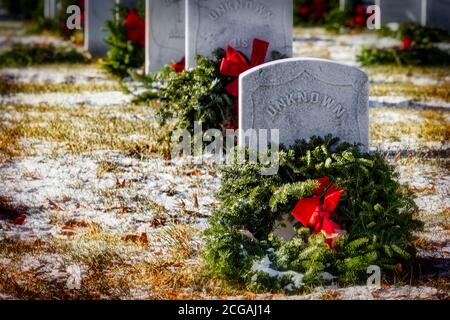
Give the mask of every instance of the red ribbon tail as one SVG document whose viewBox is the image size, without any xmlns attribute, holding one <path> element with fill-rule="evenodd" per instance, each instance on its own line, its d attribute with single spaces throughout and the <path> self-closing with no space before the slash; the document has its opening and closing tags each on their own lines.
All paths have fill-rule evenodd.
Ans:
<svg viewBox="0 0 450 320">
<path fill-rule="evenodd" d="M 233 116 L 232 116 L 235 122 L 238 123 L 239 121 L 239 101 L 240 100 L 236 99 L 234 101 L 234 109 Z"/>
<path fill-rule="evenodd" d="M 332 234 L 336 232 L 335 230 L 340 230 L 340 225 L 339 225 L 328 218 L 324 218 L 323 221 L 322 230 L 326 232 L 328 234 Z"/>
<path fill-rule="evenodd" d="M 335 212 L 334 211 L 341 197 L 345 190 L 339 190 L 325 196 L 324 203 L 324 210 L 329 213 Z"/>
<path fill-rule="evenodd" d="M 233 81 L 225 87 L 225 91 L 227 92 L 231 95 L 236 98 L 238 98 L 239 90 L 239 83 L 238 79 L 236 79 Z"/>
<path fill-rule="evenodd" d="M 252 67 L 254 67 L 263 64 L 268 51 L 268 50 L 270 43 L 259 39 L 254 39 L 253 44 L 252 53 L 250 62 Z"/>
</svg>

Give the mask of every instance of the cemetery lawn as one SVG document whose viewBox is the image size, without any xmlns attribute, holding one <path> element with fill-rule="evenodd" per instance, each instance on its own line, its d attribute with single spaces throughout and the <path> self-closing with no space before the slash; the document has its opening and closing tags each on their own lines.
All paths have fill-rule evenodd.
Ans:
<svg viewBox="0 0 450 320">
<path fill-rule="evenodd" d="M 208 275 L 200 256 L 205 240 L 201 232 L 208 226 L 208 218 L 217 203 L 213 197 L 220 184 L 218 168 L 207 160 L 201 165 L 194 165 L 192 159 L 163 160 L 168 146 L 157 141 L 161 134 L 154 117 L 154 106 L 134 105 L 132 95 L 124 91 L 122 85 L 102 71 L 96 63 L 84 65 L 49 65 L 28 67 L 0 68 L 0 248 L 0 299 L 205 299 L 209 298 L 292 299 L 448 299 L 450 268 L 450 68 L 365 67 L 370 77 L 370 150 L 380 150 L 397 168 L 401 182 L 408 185 L 416 196 L 417 218 L 425 223 L 425 229 L 417 234 L 418 260 L 414 273 L 404 270 L 404 277 L 383 282 L 382 289 L 370 292 L 364 284 L 346 288 L 306 288 L 303 295 L 290 296 L 283 293 L 253 293 Z M 325 56 L 353 62 L 362 36 L 332 36 L 319 29 L 307 29 L 296 32 L 302 40 L 294 42 L 295 56 Z M 14 25 L 0 24 L 0 43 L 62 41 L 54 38 L 30 36 L 20 33 L 21 29 Z M 69 290 L 67 280 L 71 277 L 68 267 L 80 268 L 81 284 L 78 290 Z M 369 35 L 364 43 L 374 41 Z"/>
</svg>

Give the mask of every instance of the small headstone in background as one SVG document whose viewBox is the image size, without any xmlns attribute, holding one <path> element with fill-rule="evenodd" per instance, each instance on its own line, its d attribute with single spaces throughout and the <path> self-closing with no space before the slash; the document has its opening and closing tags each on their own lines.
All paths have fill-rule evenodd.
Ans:
<svg viewBox="0 0 450 320">
<path fill-rule="evenodd" d="M 196 55 L 211 56 L 213 51 L 219 48 L 226 48 L 229 44 L 250 58 L 253 40 L 257 38 L 270 42 L 269 51 L 277 51 L 288 57 L 292 57 L 293 19 L 293 0 L 231 0 L 227 1 L 219 0 L 187 0 L 186 11 L 186 55 L 187 67 L 194 67 Z M 269 54 L 266 61 L 271 61 Z"/>
<path fill-rule="evenodd" d="M 427 26 L 434 26 L 438 27 L 443 28 L 450 32 L 450 0 L 429 0 L 427 10 Z"/>
<path fill-rule="evenodd" d="M 243 130 L 252 129 L 279 129 L 280 144 L 289 146 L 299 139 L 308 139 L 312 136 L 324 136 L 328 134 L 338 137 L 345 142 L 362 144 L 362 150 L 368 150 L 368 76 L 359 69 L 327 60 L 294 58 L 276 61 L 252 69 L 240 75 L 239 120 L 239 128 Z M 244 141 L 244 135 L 239 136 L 239 146 L 249 145 L 250 141 Z"/>
<path fill-rule="evenodd" d="M 47 19 L 55 19 L 58 13 L 58 5 L 60 5 L 58 0 L 44 0 L 44 17 Z"/>
<path fill-rule="evenodd" d="M 180 61 L 185 55 L 185 0 L 146 0 L 146 58 L 145 67 L 146 73 L 158 71 L 165 65 L 171 63 Z"/>
<path fill-rule="evenodd" d="M 135 7 L 137 5 L 139 1 L 137 0 L 116 0 L 116 2 L 117 4 L 125 6 L 129 8 Z"/>
<path fill-rule="evenodd" d="M 383 24 L 395 22 L 399 23 L 414 22 L 412 23 L 424 24 L 426 23 L 425 19 L 426 15 L 426 4 L 427 0 L 376 0 L 375 3 L 380 6 L 381 18 L 381 23 Z"/>
<path fill-rule="evenodd" d="M 97 57 L 101 57 L 105 56 L 109 49 L 109 47 L 104 40 L 107 36 L 107 32 L 105 29 L 105 24 L 107 20 L 111 20 L 114 16 L 113 11 L 117 0 L 85 0 L 85 29 L 84 34 L 85 50 L 91 53 L 92 56 Z"/>
</svg>

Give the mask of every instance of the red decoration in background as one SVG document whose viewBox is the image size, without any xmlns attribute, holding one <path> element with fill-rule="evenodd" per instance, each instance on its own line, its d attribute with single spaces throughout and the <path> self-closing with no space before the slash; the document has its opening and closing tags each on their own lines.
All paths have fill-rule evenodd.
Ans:
<svg viewBox="0 0 450 320">
<path fill-rule="evenodd" d="M 294 217 L 296 219 L 306 227 L 312 227 L 315 233 L 321 232 L 325 235 L 327 244 L 331 247 L 334 247 L 335 239 L 341 234 L 345 233 L 338 224 L 330 219 L 335 216 L 334 211 L 342 195 L 346 191 L 336 189 L 336 185 L 333 178 L 325 177 L 314 180 L 320 184 L 313 192 L 314 196 L 309 198 L 300 199 L 291 213 Z"/>
<path fill-rule="evenodd" d="M 171 66 L 177 73 L 181 73 L 185 68 L 185 57 L 183 57 L 180 61 L 171 65 Z"/>
<path fill-rule="evenodd" d="M 254 38 L 250 63 L 248 63 L 246 58 L 239 51 L 228 45 L 226 52 L 226 57 L 222 60 L 220 68 L 220 73 L 224 75 L 234 77 L 239 77 L 240 74 L 256 66 L 263 64 L 270 44 L 267 42 L 259 39 L 255 39 Z M 238 78 L 235 79 L 224 89 L 235 98 L 235 108 L 233 118 L 236 120 L 238 116 L 238 95 L 239 91 L 238 84 Z"/>
<path fill-rule="evenodd" d="M 237 130 L 238 128 L 231 122 L 230 122 L 226 125 L 226 129 L 233 130 Z"/>
<path fill-rule="evenodd" d="M 354 13 L 355 14 L 352 18 L 352 22 L 354 26 L 357 26 L 362 28 L 366 27 L 367 23 L 367 20 L 369 16 L 367 13 L 367 10 L 365 5 L 360 4 L 355 6 Z"/>
<path fill-rule="evenodd" d="M 143 47 L 145 46 L 145 21 L 140 17 L 135 9 L 131 9 L 128 14 L 125 20 L 125 27 L 127 35 L 128 40 L 138 44 Z"/>
<path fill-rule="evenodd" d="M 299 14 L 304 15 L 305 15 L 309 14 L 311 10 L 310 7 L 306 6 L 301 6 L 299 9 Z"/>
<path fill-rule="evenodd" d="M 360 27 L 364 27 L 366 24 L 366 18 L 365 16 L 357 15 L 358 16 L 354 16 L 352 20 L 353 20 L 353 24 Z"/>
<path fill-rule="evenodd" d="M 405 51 L 406 50 L 410 48 L 413 42 L 413 41 L 412 37 L 408 36 L 405 36 L 403 39 L 402 43 L 402 47 Z"/>
<path fill-rule="evenodd" d="M 313 15 L 315 20 L 320 20 L 323 16 L 328 10 L 327 0 L 313 0 L 312 5 L 312 9 Z"/>
<path fill-rule="evenodd" d="M 365 6 L 361 4 L 360 4 L 355 7 L 355 14 L 361 16 L 367 15 L 366 14 L 366 6 Z"/>
</svg>

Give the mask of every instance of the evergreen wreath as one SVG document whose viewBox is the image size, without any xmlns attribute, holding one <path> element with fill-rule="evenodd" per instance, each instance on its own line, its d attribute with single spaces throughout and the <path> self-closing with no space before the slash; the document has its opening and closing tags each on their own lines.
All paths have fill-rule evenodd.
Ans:
<svg viewBox="0 0 450 320">
<path fill-rule="evenodd" d="M 106 59 L 102 62 L 102 66 L 109 72 L 114 75 L 121 77 L 125 77 L 129 75 L 131 69 L 141 68 L 144 64 L 145 58 L 145 21 L 141 18 L 143 14 L 142 4 L 139 2 L 136 8 L 129 8 L 122 5 L 115 5 L 114 12 L 115 19 L 106 22 L 106 28 L 108 32 L 108 36 L 105 40 L 110 47 Z"/>
<path fill-rule="evenodd" d="M 397 182 L 393 167 L 378 153 L 362 153 L 356 145 L 339 143 L 339 139 L 328 136 L 324 138 L 312 137 L 310 141 L 298 141 L 289 149 L 282 147 L 279 154 L 279 170 L 277 175 L 263 176 L 260 171 L 264 164 L 238 163 L 223 168 L 221 186 L 217 194 L 219 205 L 210 219 L 210 228 L 204 232 L 207 239 L 204 258 L 212 274 L 246 286 L 255 291 L 300 291 L 307 287 L 333 282 L 344 285 L 355 284 L 366 280 L 366 273 L 368 265 L 378 265 L 382 270 L 384 276 L 394 273 L 401 273 L 415 257 L 412 232 L 422 225 L 412 217 L 416 209 L 411 193 Z M 299 223 L 295 228 L 295 236 L 290 240 L 284 240 L 274 235 L 274 227 L 279 219 L 291 213 L 300 200 L 312 197 L 319 186 L 316 178 L 334 177 L 338 189 L 345 190 L 334 212 L 333 223 L 338 224 L 347 233 L 337 237 L 332 247 L 323 234 Z"/>
<path fill-rule="evenodd" d="M 339 3 L 338 0 L 294 0 L 294 23 L 297 25 L 307 26 L 316 25 L 324 23 L 326 15 L 332 10 L 339 7 Z"/>
<path fill-rule="evenodd" d="M 237 83 L 237 75 L 224 72 L 224 61 L 231 56 L 240 58 L 241 67 L 250 68 L 253 61 L 240 52 L 230 47 L 226 50 L 219 48 L 213 52 L 213 58 L 201 56 L 196 57 L 197 66 L 189 70 L 181 70 L 177 66 L 184 63 L 169 65 L 156 74 L 147 79 L 146 84 L 150 90 L 144 95 L 148 98 L 158 98 L 160 103 L 156 113 L 157 119 L 160 126 L 166 126 L 170 123 L 172 128 L 186 129 L 193 133 L 193 122 L 201 122 L 203 130 L 216 129 L 237 129 L 236 103 L 235 94 L 228 88 Z M 261 46 L 270 45 L 261 40 L 255 39 L 253 49 L 259 49 L 259 58 L 263 60 L 266 53 L 262 54 Z M 270 54 L 272 60 L 286 58 L 282 54 L 273 50 Z M 160 86 L 155 88 L 155 80 Z M 171 136 L 171 129 L 166 133 Z"/>
<path fill-rule="evenodd" d="M 352 29 L 365 29 L 367 24 L 367 20 L 369 16 L 367 13 L 367 6 L 361 0 L 347 0 L 343 10 L 340 6 L 339 1 L 335 0 L 296 0 L 294 3 L 294 23 L 297 25 L 307 26 L 318 25 L 325 27 L 326 30 L 333 32 L 340 32 L 349 28 Z"/>
<path fill-rule="evenodd" d="M 443 50 L 435 46 L 433 43 L 449 41 L 450 37 L 450 33 L 440 28 L 436 28 L 424 27 L 417 24 L 410 23 L 399 25 L 398 30 L 393 30 L 386 25 L 377 33 L 381 36 L 388 36 L 396 38 L 402 41 L 401 47 L 387 48 L 380 49 L 376 48 L 364 48 L 357 59 L 364 65 L 390 64 L 405 65 L 431 66 L 450 65 L 450 52 L 447 50 Z"/>
<path fill-rule="evenodd" d="M 215 51 L 213 58 L 208 58 L 201 56 L 196 57 L 197 67 L 190 70 L 185 70 L 181 72 L 176 72 L 172 67 L 163 68 L 166 78 L 158 92 L 157 96 L 160 102 L 156 114 L 158 122 L 160 126 L 165 126 L 172 120 L 176 121 L 172 124 L 174 128 L 186 128 L 193 134 L 193 126 L 194 122 L 202 122 L 204 130 L 215 128 L 225 128 L 227 124 L 232 121 L 233 101 L 233 97 L 225 91 L 225 86 L 232 81 L 232 78 L 220 74 L 219 70 L 221 61 L 225 56 L 225 51 L 220 49 Z"/>
</svg>

